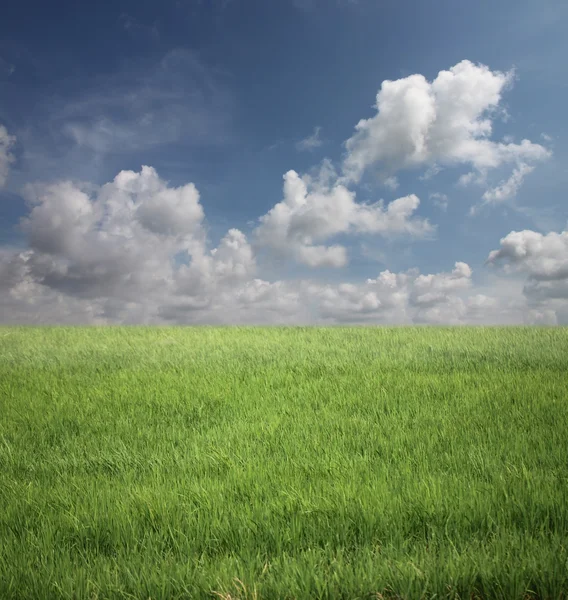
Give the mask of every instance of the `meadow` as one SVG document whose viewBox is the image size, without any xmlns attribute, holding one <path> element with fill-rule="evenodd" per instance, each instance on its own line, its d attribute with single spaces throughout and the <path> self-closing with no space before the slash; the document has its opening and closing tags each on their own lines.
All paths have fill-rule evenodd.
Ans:
<svg viewBox="0 0 568 600">
<path fill-rule="evenodd" d="M 510 327 L 330 327 L 20 327 L 0 327 L 0 599 L 144 599 L 328 599 L 447 598 L 568 599 L 568 328 Z"/>
</svg>

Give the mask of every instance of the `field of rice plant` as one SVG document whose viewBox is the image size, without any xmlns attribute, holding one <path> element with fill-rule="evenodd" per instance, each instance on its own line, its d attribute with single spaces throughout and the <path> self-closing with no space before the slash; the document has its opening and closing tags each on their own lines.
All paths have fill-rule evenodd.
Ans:
<svg viewBox="0 0 568 600">
<path fill-rule="evenodd" d="M 149 327 L 22 327 L 0 327 L 0 598 L 157 599 L 454 598 L 568 598 L 568 328 L 490 327 L 465 328 Z"/>
</svg>

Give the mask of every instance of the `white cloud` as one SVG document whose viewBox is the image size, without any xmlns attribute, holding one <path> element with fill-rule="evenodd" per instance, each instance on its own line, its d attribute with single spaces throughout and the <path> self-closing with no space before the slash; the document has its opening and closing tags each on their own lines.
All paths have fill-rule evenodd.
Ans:
<svg viewBox="0 0 568 600">
<path fill-rule="evenodd" d="M 551 153 L 542 146 L 523 139 L 520 144 L 495 142 L 490 139 L 492 132 L 492 120 L 497 115 L 503 92 L 512 83 L 513 72 L 504 73 L 464 60 L 447 71 L 441 71 L 431 83 L 419 73 L 394 81 L 384 80 L 376 100 L 377 115 L 358 122 L 355 133 L 345 144 L 347 152 L 343 165 L 345 180 L 358 182 L 365 170 L 376 165 L 387 175 L 403 169 L 430 167 L 423 177 L 431 177 L 442 166 L 469 165 L 475 169 L 474 173 L 460 177 L 460 184 L 465 185 L 476 179 L 483 180 L 487 171 L 508 163 L 524 165 L 547 158 Z"/>
<path fill-rule="evenodd" d="M 173 189 L 160 179 L 155 170 L 146 166 L 139 172 L 123 171 L 101 188 L 69 182 L 28 186 L 25 194 L 32 210 L 22 224 L 30 242 L 28 251 L 0 249 L 0 311 L 5 321 L 43 323 L 278 323 L 285 324 L 318 323 L 436 324 L 555 323 L 568 319 L 568 233 L 543 235 L 532 232 L 512 233 L 501 241 L 501 249 L 490 254 L 490 262 L 507 261 L 532 275 L 525 287 L 517 290 L 513 282 L 500 278 L 498 286 L 481 288 L 473 285 L 471 267 L 459 260 L 450 272 L 422 274 L 416 269 L 395 273 L 387 269 L 363 283 L 336 283 L 327 285 L 312 281 L 267 281 L 258 277 L 255 253 L 242 232 L 231 228 L 214 250 L 207 250 L 204 217 L 197 190 L 190 184 Z M 356 209 L 345 201 L 347 220 L 358 228 L 377 229 L 406 221 L 416 203 L 410 196 L 391 203 L 386 210 Z M 332 247 L 298 246 L 306 262 L 339 264 L 344 258 Z M 287 201 L 308 202 L 309 193 L 303 180 L 291 174 L 287 181 Z M 288 215 L 288 222 L 301 231 L 305 225 L 327 235 L 335 226 L 331 223 Z M 155 207 L 160 198 L 160 212 L 142 210 L 144 206 Z M 187 255 L 188 264 L 176 264 L 180 253 Z M 179 227 L 173 227 L 170 215 L 179 215 Z"/>
<path fill-rule="evenodd" d="M 399 183 L 397 178 L 394 176 L 389 176 L 391 177 L 387 177 L 383 182 L 383 185 L 389 189 L 394 191 L 395 190 L 399 187 Z"/>
<path fill-rule="evenodd" d="M 478 172 L 471 171 L 467 173 L 462 175 L 458 178 L 457 185 L 459 187 L 466 187 L 472 184 L 479 185 L 481 186 L 486 184 L 487 176 L 487 170 L 482 170 Z"/>
<path fill-rule="evenodd" d="M 434 164 L 426 170 L 423 174 L 424 175 L 419 176 L 419 179 L 423 181 L 427 181 L 433 178 L 434 177 L 444 169 L 438 165 Z"/>
<path fill-rule="evenodd" d="M 493 265 L 503 264 L 504 273 L 523 273 L 528 276 L 523 287 L 523 293 L 535 315 L 544 322 L 552 322 L 552 314 L 559 316 L 564 324 L 568 324 L 568 230 L 560 233 L 550 232 L 544 235 L 530 230 L 513 231 L 500 240 L 500 248 L 491 252 L 486 262 Z"/>
<path fill-rule="evenodd" d="M 328 266 L 341 267 L 347 264 L 346 249 L 339 245 L 325 246 L 316 244 L 339 234 L 354 233 L 371 233 L 385 236 L 404 235 L 420 238 L 431 236 L 436 229 L 425 219 L 412 216 L 421 202 L 414 194 L 391 202 L 385 209 L 383 201 L 371 205 L 355 203 L 355 193 L 340 184 L 330 182 L 333 178 L 332 173 L 324 169 L 324 178 L 300 177 L 294 170 L 284 174 L 284 199 L 259 219 L 260 224 L 255 231 L 256 243 L 262 247 L 269 247 L 298 261 L 313 267 Z"/>
<path fill-rule="evenodd" d="M 191 261 L 189 265 L 181 265 L 175 275 L 175 288 L 174 292 L 177 296 L 196 298 L 206 307 L 215 295 L 225 288 L 231 288 L 248 281 L 256 274 L 256 261 L 252 249 L 243 233 L 237 229 L 230 229 L 217 248 L 207 252 L 204 245 L 199 244 L 191 251 Z"/>
<path fill-rule="evenodd" d="M 538 280 L 552 280 L 568 278 L 568 230 L 560 233 L 552 232 L 545 235 L 529 230 L 519 232 L 513 231 L 500 240 L 500 249 L 491 252 L 487 260 L 489 264 L 505 263 L 505 272 L 521 271 Z"/>
<path fill-rule="evenodd" d="M 367 279 L 365 284 L 345 284 L 321 286 L 313 285 L 309 288 L 311 296 L 318 301 L 320 314 L 323 318 L 340 322 L 371 322 L 400 324 L 405 323 L 458 323 L 462 321 L 468 309 L 459 296 L 471 286 L 471 269 L 464 263 L 456 263 L 455 269 L 450 273 L 420 275 L 418 269 L 412 269 L 402 273 L 393 273 L 388 270 L 382 271 L 376 279 Z"/>
<path fill-rule="evenodd" d="M 356 323 L 393 324 L 429 323 L 434 324 L 555 323 L 568 317 L 566 279 L 558 279 L 562 274 L 566 236 L 542 236 L 540 242 L 533 234 L 503 239 L 501 255 L 492 255 L 493 261 L 510 256 L 548 279 L 541 283 L 557 285 L 553 289 L 522 293 L 513 282 L 500 278 L 497 286 L 474 287 L 471 268 L 463 262 L 456 262 L 453 271 L 422 275 L 417 268 L 395 273 L 387 269 L 363 283 L 324 284 L 312 281 L 267 281 L 257 277 L 255 256 L 243 233 L 231 228 L 215 249 L 207 252 L 201 214 L 196 213 L 186 232 L 147 229 L 136 217 L 139 207 L 159 194 L 178 211 L 177 200 L 191 187 L 170 188 L 148 167 L 139 173 L 123 172 L 102 188 L 87 188 L 65 182 L 27 189 L 33 207 L 25 229 L 30 236 L 30 249 L 22 252 L 0 249 L 0 311 L 4 322 L 39 323 L 125 323 L 310 324 Z M 189 264 L 176 267 L 174 257 L 181 251 L 188 252 Z M 554 263 L 532 264 L 538 257 L 552 259 Z M 40 225 L 48 229 L 38 237 Z M 190 206 L 196 198 L 189 193 Z M 177 194 L 163 195 L 165 189 Z"/>
<path fill-rule="evenodd" d="M 514 169 L 512 175 L 506 181 L 502 181 L 498 186 L 489 189 L 483 194 L 482 198 L 483 204 L 496 204 L 501 203 L 516 196 L 517 193 L 523 182 L 525 176 L 533 171 L 534 167 L 528 165 L 521 162 L 518 167 Z"/>
<path fill-rule="evenodd" d="M 10 166 L 14 159 L 14 157 L 10 151 L 16 140 L 16 138 L 8 133 L 7 129 L 2 125 L 0 125 L 0 189 L 4 186 L 8 177 Z"/>
<path fill-rule="evenodd" d="M 139 302 L 143 296 L 149 305 L 164 294 L 176 294 L 180 288 L 193 295 L 191 284 L 214 291 L 218 285 L 229 285 L 248 277 L 254 272 L 254 258 L 244 235 L 236 229 L 231 229 L 215 251 L 208 253 L 205 248 L 206 238 L 203 223 L 204 215 L 195 186 L 191 184 L 171 189 L 151 167 L 143 167 L 140 172 L 122 171 L 109 183 L 99 188 L 83 186 L 67 181 L 47 185 L 39 184 L 28 186 L 24 192 L 32 212 L 22 221 L 22 229 L 28 236 L 30 253 L 25 262 L 27 271 L 36 282 L 67 295 L 88 299 L 112 298 L 127 302 Z M 184 252 L 192 257 L 191 268 L 182 266 L 176 270 L 174 256 Z"/>
<path fill-rule="evenodd" d="M 313 134 L 302 140 L 296 144 L 297 151 L 310 151 L 322 146 L 323 142 L 320 137 L 321 127 L 317 126 L 319 127 L 315 127 Z"/>
<path fill-rule="evenodd" d="M 435 275 L 419 275 L 415 281 L 415 287 L 421 298 L 424 294 L 433 292 L 443 294 L 452 290 L 463 289 L 469 287 L 471 283 L 470 279 L 472 272 L 471 268 L 465 263 L 456 261 L 455 266 L 451 273 L 447 273 Z"/>
<path fill-rule="evenodd" d="M 474 285 L 470 266 L 458 260 L 448 272 L 421 274 L 418 268 L 396 273 L 386 269 L 364 283 L 342 282 L 327 285 L 313 280 L 265 281 L 258 274 L 257 253 L 268 250 L 314 268 L 346 266 L 349 259 L 346 247 L 338 243 L 337 236 L 374 234 L 384 237 L 432 238 L 437 229 L 426 219 L 415 215 L 421 201 L 414 193 L 389 202 L 359 203 L 349 185 L 360 181 L 363 171 L 376 164 L 382 167 L 381 182 L 394 190 L 398 184 L 394 171 L 407 168 L 427 168 L 423 178 L 430 178 L 445 166 L 466 165 L 472 170 L 460 178 L 461 185 L 486 184 L 489 170 L 512 163 L 513 175 L 485 192 L 483 202 L 496 204 L 514 196 L 533 163 L 550 155 L 546 149 L 525 139 L 520 143 L 490 141 L 493 119 L 499 113 L 501 96 L 513 76 L 464 61 L 429 82 L 420 75 L 384 82 L 377 98 L 377 116 L 359 123 L 355 134 L 348 142 L 342 178 L 328 159 L 303 176 L 292 170 L 284 174 L 283 199 L 258 220 L 251 245 L 242 231 L 230 228 L 214 249 L 208 249 L 207 228 L 199 192 L 193 183 L 173 188 L 150 167 L 122 172 L 102 187 L 68 180 L 25 186 L 24 194 L 31 212 L 21 223 L 30 247 L 25 251 L 0 247 L 0 315 L 11 322 L 62 323 L 361 323 L 394 324 L 427 323 L 568 323 L 568 233 L 511 232 L 489 256 L 487 264 L 505 264 L 504 275 L 494 278 L 492 286 Z M 118 143 L 118 152 L 132 149 L 145 130 L 131 126 L 141 113 L 123 130 L 110 118 L 122 93 L 96 98 L 95 124 L 85 125 L 81 116 L 91 112 L 88 98 L 68 108 L 62 120 L 75 131 L 77 143 L 102 152 Z M 7 175 L 13 139 L 0 126 L 0 184 Z M 153 127 L 145 146 L 178 137 L 175 109 L 166 131 Z M 444 211 L 449 199 L 445 194 L 432 193 L 429 198 Z M 306 140 L 305 149 L 318 145 L 319 128 Z M 159 86 L 151 92 L 167 101 L 168 86 Z M 165 65 L 167 79 L 180 69 Z M 143 112 L 147 99 L 131 101 Z M 189 56 L 168 57 L 186 64 Z M 148 116 L 155 125 L 159 113 Z M 199 63 L 192 66 L 199 75 Z"/>
<path fill-rule="evenodd" d="M 436 192 L 434 193 L 430 193 L 429 196 L 430 199 L 433 200 L 433 204 L 442 210 L 446 212 L 449 201 L 448 196 L 445 194 Z"/>
</svg>

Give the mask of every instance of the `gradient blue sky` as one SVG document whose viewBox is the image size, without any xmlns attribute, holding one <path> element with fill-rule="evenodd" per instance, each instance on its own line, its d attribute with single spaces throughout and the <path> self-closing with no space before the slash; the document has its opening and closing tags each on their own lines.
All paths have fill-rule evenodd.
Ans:
<svg viewBox="0 0 568 600">
<path fill-rule="evenodd" d="M 568 3 L 556 1 L 361 0 L 121 0 L 111 3 L 42 2 L 23 0 L 3 7 L 0 22 L 0 127 L 4 127 L 4 185 L 0 186 L 1 320 L 7 322 L 331 322 L 568 323 L 568 253 L 566 188 L 568 181 L 566 35 Z M 492 119 L 491 141 L 517 145 L 525 138 L 548 154 L 532 161 L 521 157 L 488 169 L 479 184 L 457 185 L 458 178 L 472 171 L 471 161 L 427 159 L 408 169 L 387 150 L 377 151 L 384 159 L 368 160 L 360 177 L 342 180 L 357 122 L 377 116 L 376 97 L 382 82 L 421 74 L 429 82 L 464 61 L 509 75 L 497 105 L 479 117 Z M 65 180 L 84 190 L 95 204 L 101 187 L 126 169 L 141 174 L 142 165 L 153 166 L 162 185 L 174 188 L 194 183 L 205 215 L 200 236 L 166 241 L 155 222 L 144 230 L 163 251 L 167 272 L 157 267 L 151 281 L 163 280 L 168 297 L 157 296 L 144 282 L 123 295 L 117 282 L 136 279 L 136 270 L 148 274 L 148 257 L 136 250 L 109 287 L 78 272 L 97 270 L 87 255 L 101 257 L 100 273 L 120 254 L 120 243 L 112 250 L 89 251 L 90 238 L 87 234 L 80 249 L 56 249 L 38 240 L 38 227 L 51 236 L 44 212 L 57 217 L 59 201 L 38 200 L 46 189 L 58 195 Z M 343 246 L 349 260 L 310 265 L 287 248 L 271 246 L 274 230 L 255 243 L 259 219 L 283 199 L 283 175 L 291 170 L 315 178 L 324 158 L 336 169 L 330 188 L 344 184 L 360 203 L 388 202 L 414 194 L 421 200 L 412 216 L 435 226 L 433 235 L 387 235 L 355 226 L 313 243 Z M 397 283 L 406 299 L 400 301 L 360 287 L 383 272 L 405 274 L 409 268 L 440 279 L 427 299 L 411 283 Z M 253 246 L 245 259 L 232 256 L 222 241 L 231 228 L 247 238 L 234 243 Z M 515 189 L 503 198 L 470 211 L 490 191 L 509 181 Z M 212 262 L 214 247 L 225 248 L 227 258 L 222 269 Z M 261 281 L 270 287 L 270 295 L 246 296 Z M 382 177 L 382 162 L 390 164 L 397 189 Z M 456 262 L 466 263 L 473 273 L 451 275 Z M 225 268 L 238 274 L 222 281 L 214 278 Z M 515 168 L 528 170 L 515 185 L 511 178 Z M 445 168 L 425 178 L 433 161 Z M 22 217 L 31 217 L 27 231 L 18 227 Z M 441 107 L 433 123 L 445 121 Z M 198 267 L 196 253 L 207 257 Z M 491 251 L 500 252 L 487 264 Z M 104 226 L 92 226 L 90 236 Z"/>
</svg>

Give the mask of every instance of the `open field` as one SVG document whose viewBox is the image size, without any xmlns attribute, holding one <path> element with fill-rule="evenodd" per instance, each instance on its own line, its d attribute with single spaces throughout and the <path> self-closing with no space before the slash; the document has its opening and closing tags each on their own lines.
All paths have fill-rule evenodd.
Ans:
<svg viewBox="0 0 568 600">
<path fill-rule="evenodd" d="M 421 598 L 568 598 L 568 328 L 144 328 L 2 327 L 0 337 L 0 599 L 19 598 L 259 598 Z"/>
</svg>

